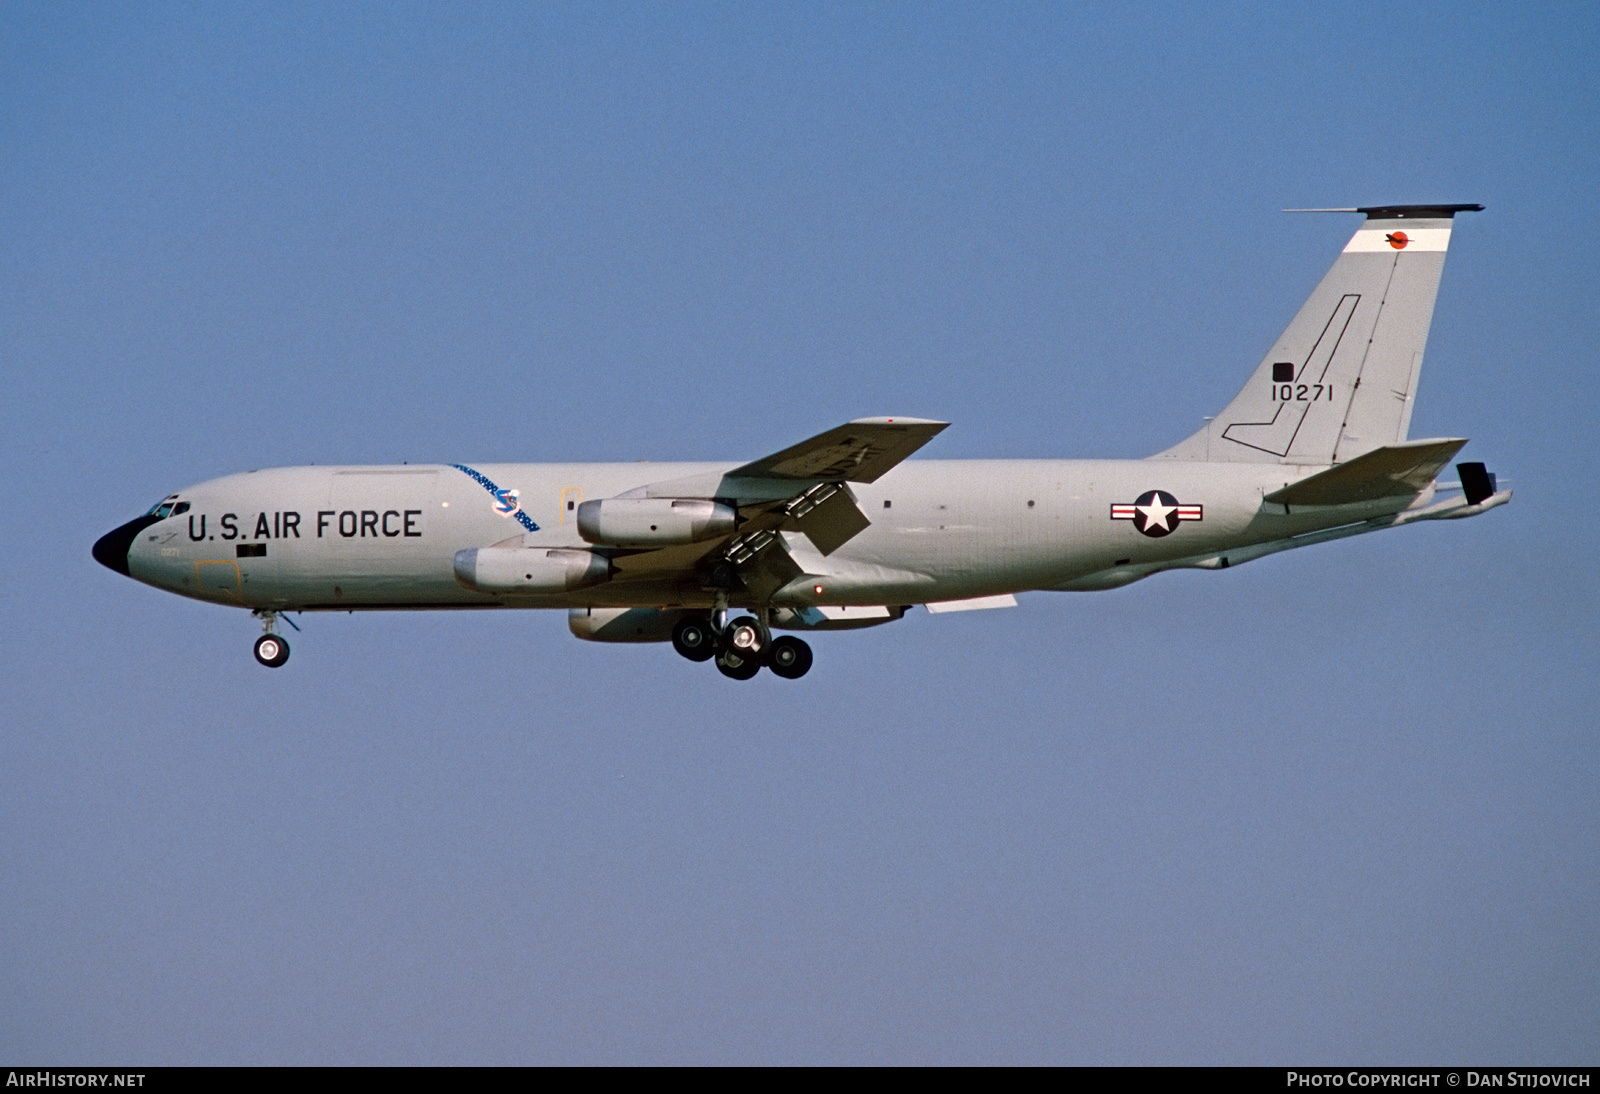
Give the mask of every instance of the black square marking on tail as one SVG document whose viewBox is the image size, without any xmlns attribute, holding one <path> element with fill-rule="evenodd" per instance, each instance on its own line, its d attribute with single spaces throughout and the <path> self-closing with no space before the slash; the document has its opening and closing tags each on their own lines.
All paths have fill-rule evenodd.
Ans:
<svg viewBox="0 0 1600 1094">
<path fill-rule="evenodd" d="M 1295 365 L 1291 362 L 1277 362 L 1273 364 L 1272 382 L 1277 383 L 1292 383 L 1295 379 Z"/>
</svg>

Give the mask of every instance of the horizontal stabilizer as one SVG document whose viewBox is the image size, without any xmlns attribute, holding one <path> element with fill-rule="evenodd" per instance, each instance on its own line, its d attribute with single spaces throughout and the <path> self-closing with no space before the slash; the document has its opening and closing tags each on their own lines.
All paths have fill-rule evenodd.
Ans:
<svg viewBox="0 0 1600 1094">
<path fill-rule="evenodd" d="M 921 447 L 947 427 L 948 423 L 911 418 L 873 418 L 853 421 L 774 454 L 727 472 L 729 478 L 782 479 L 871 483 Z"/>
<path fill-rule="evenodd" d="M 1392 497 L 1408 497 L 1420 493 L 1467 442 L 1464 438 L 1413 441 L 1377 448 L 1346 462 L 1265 495 L 1265 501 L 1286 505 L 1340 505 L 1374 501 Z"/>
</svg>

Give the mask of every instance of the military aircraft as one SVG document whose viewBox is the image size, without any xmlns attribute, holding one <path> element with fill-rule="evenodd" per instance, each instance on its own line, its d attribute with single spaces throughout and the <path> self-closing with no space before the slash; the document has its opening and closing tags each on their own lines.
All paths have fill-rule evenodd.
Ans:
<svg viewBox="0 0 1600 1094">
<path fill-rule="evenodd" d="M 904 461 L 947 427 L 945 422 L 899 417 L 863 417 L 746 464 L 471 464 L 285 468 L 221 477 L 176 493 L 95 543 L 92 555 L 110 569 L 170 592 L 252 611 L 263 624 L 254 655 L 263 666 L 282 667 L 290 651 L 276 624 L 285 613 L 381 609 L 566 608 L 573 635 L 600 642 L 669 642 L 689 661 L 712 660 L 725 676 L 748 680 L 764 667 L 786 679 L 805 675 L 813 654 L 797 632 L 869 627 L 897 620 L 919 603 L 934 612 L 1015 605 L 1018 592 L 1106 590 L 1173 568 L 1222 569 L 1280 551 L 1421 521 L 1475 516 L 1511 500 L 1482 463 L 1458 464 L 1459 489 L 1434 480 L 1467 442 L 1458 438 L 1407 440 L 1423 352 L 1454 216 L 1482 205 L 1354 207 L 1366 219 L 1234 400 L 1191 437 L 1142 461 Z"/>
</svg>

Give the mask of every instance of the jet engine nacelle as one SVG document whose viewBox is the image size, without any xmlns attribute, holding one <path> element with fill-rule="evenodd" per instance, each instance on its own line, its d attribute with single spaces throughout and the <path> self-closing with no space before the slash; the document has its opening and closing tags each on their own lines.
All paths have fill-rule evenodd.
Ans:
<svg viewBox="0 0 1600 1094">
<path fill-rule="evenodd" d="M 680 610 L 664 610 L 645 608 L 597 608 L 577 608 L 569 610 L 569 629 L 577 637 L 588 641 L 609 642 L 671 642 L 673 628 L 687 612 Z"/>
<path fill-rule="evenodd" d="M 577 527 L 582 538 L 591 543 L 625 547 L 653 547 L 687 544 L 733 532 L 736 522 L 736 512 L 730 505 L 707 499 L 635 498 L 610 498 L 583 502 L 577 509 Z"/>
<path fill-rule="evenodd" d="M 610 576 L 610 560 L 589 550 L 528 547 L 488 547 L 460 550 L 454 557 L 454 571 L 457 581 L 465 587 L 481 592 L 539 594 L 560 593 L 599 583 Z"/>
</svg>

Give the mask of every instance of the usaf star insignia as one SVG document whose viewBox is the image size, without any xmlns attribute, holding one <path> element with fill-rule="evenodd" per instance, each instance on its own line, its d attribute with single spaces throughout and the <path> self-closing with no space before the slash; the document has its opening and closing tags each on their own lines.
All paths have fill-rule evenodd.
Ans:
<svg viewBox="0 0 1600 1094">
<path fill-rule="evenodd" d="M 1183 505 L 1172 495 L 1160 490 L 1153 490 L 1142 494 L 1133 504 L 1111 504 L 1110 517 L 1114 520 L 1131 520 L 1138 531 L 1149 537 L 1163 537 L 1174 531 L 1180 522 L 1203 520 L 1203 507 L 1199 505 Z"/>
</svg>

